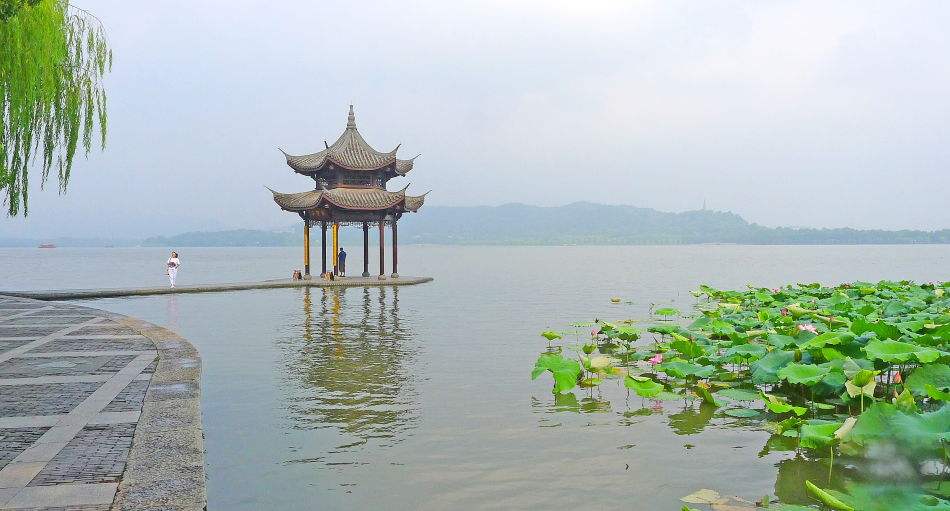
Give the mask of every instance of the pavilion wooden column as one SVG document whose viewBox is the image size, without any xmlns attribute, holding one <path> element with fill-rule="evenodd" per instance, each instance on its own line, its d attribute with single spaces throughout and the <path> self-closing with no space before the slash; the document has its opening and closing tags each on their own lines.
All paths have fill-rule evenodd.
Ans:
<svg viewBox="0 0 950 511">
<path fill-rule="evenodd" d="M 339 241 L 338 237 L 339 231 L 339 223 L 334 222 L 332 226 L 332 251 L 333 251 L 331 255 L 334 275 L 339 275 L 338 261 Z"/>
<path fill-rule="evenodd" d="M 363 231 L 363 241 L 364 245 L 363 250 L 363 270 L 362 277 L 369 277 L 370 275 L 368 269 L 369 265 L 368 254 L 368 243 L 369 239 L 368 230 L 368 225 L 367 221 L 362 223 Z"/>
<path fill-rule="evenodd" d="M 385 262 L 384 239 L 384 230 L 385 222 L 380 221 L 378 225 L 379 233 L 379 279 L 385 279 Z"/>
<path fill-rule="evenodd" d="M 392 278 L 398 278 L 398 239 L 397 222 L 395 217 L 392 222 L 392 267 L 393 269 Z"/>
<path fill-rule="evenodd" d="M 304 275 L 310 277 L 310 249 L 309 222 L 305 217 L 304 222 L 304 229 L 303 233 L 304 243 Z"/>
<path fill-rule="evenodd" d="M 327 259 L 326 254 L 327 236 L 327 225 L 326 221 L 322 221 L 321 224 L 322 237 L 321 238 L 321 269 L 322 267 L 321 275 L 325 275 L 327 271 Z"/>
</svg>

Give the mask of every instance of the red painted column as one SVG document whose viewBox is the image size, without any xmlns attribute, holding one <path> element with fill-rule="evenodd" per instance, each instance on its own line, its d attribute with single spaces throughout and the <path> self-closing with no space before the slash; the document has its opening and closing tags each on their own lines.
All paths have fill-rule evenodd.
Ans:
<svg viewBox="0 0 950 511">
<path fill-rule="evenodd" d="M 392 266 L 393 270 L 392 277 L 394 278 L 398 278 L 398 240 L 397 221 L 394 217 L 392 224 Z"/>
<path fill-rule="evenodd" d="M 384 230 L 385 222 L 380 221 L 378 225 L 379 231 L 379 278 L 384 280 L 385 276 L 385 262 L 384 239 Z"/>
<path fill-rule="evenodd" d="M 369 277 L 370 275 L 368 268 L 369 262 L 368 257 L 368 242 L 369 238 L 368 231 L 368 223 L 364 221 L 362 225 L 363 229 L 363 240 L 364 244 L 363 251 L 363 270 L 362 277 Z"/>
</svg>

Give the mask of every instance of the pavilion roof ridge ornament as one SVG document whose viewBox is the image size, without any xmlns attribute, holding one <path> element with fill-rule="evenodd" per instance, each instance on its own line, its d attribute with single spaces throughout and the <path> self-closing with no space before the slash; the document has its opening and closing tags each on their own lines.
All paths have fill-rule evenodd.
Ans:
<svg viewBox="0 0 950 511">
<path fill-rule="evenodd" d="M 355 115 L 354 108 L 353 104 L 349 104 L 349 110 L 347 120 L 347 129 L 356 129 Z"/>
</svg>

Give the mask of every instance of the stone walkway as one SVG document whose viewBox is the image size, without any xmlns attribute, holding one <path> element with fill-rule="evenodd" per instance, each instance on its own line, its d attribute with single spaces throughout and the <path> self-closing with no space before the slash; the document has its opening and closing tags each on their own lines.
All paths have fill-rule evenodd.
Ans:
<svg viewBox="0 0 950 511">
<path fill-rule="evenodd" d="M 200 362 L 191 345 L 162 328 L 119 315 L 67 304 L 53 304 L 0 295 L 0 509 L 91 511 L 118 509 L 203 509 L 205 497 L 203 463 L 197 390 Z M 166 376 L 158 379 L 155 371 L 162 365 Z M 188 360 L 198 369 L 189 371 Z M 139 470 L 148 477 L 136 478 Z M 161 334 L 156 344 L 155 333 Z"/>
<path fill-rule="evenodd" d="M 316 278 L 301 280 L 269 280 L 257 282 L 206 284 L 196 285 L 184 285 L 173 288 L 167 287 L 83 289 L 28 291 L 2 291 L 3 295 L 44 300 L 66 300 L 171 294 L 223 292 L 258 289 L 325 287 L 382 287 L 415 285 L 430 282 L 434 279 L 430 277 L 399 276 L 380 279 L 376 277 L 342 277 L 332 281 Z"/>
</svg>

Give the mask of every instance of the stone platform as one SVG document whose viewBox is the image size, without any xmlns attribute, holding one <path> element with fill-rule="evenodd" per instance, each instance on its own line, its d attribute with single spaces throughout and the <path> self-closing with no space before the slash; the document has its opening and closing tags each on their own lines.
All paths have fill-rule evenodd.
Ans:
<svg viewBox="0 0 950 511">
<path fill-rule="evenodd" d="M 95 511 L 164 509 L 198 511 L 206 507 L 206 496 L 199 392 L 200 358 L 192 345 L 172 332 L 143 321 L 95 309 L 65 304 L 55 304 L 0 295 L 0 510 Z"/>
<path fill-rule="evenodd" d="M 3 295 L 41 300 L 63 300 L 171 294 L 219 292 L 258 289 L 315 287 L 369 287 L 414 285 L 433 281 L 432 277 L 399 276 L 382 279 L 375 277 L 345 277 L 330 281 L 315 277 L 308 280 L 268 280 L 259 282 L 229 283 L 167 287 L 99 289 L 49 290 L 39 291 L 0 291 Z"/>
</svg>

